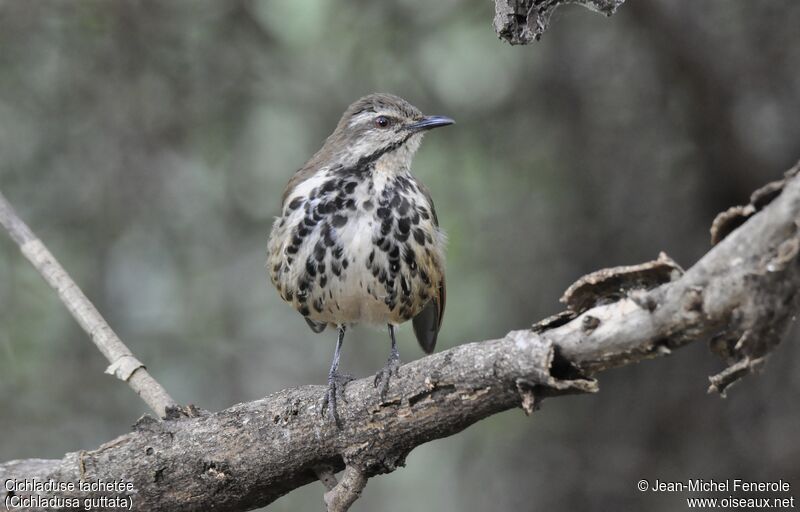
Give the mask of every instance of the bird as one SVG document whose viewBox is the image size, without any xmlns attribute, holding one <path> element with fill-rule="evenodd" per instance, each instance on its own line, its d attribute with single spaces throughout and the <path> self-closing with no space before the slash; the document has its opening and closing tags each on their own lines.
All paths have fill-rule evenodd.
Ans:
<svg viewBox="0 0 800 512">
<path fill-rule="evenodd" d="M 430 192 L 411 172 L 412 161 L 426 131 L 453 124 L 453 119 L 443 116 L 427 116 L 407 101 L 393 94 L 373 93 L 359 99 L 347 107 L 332 133 L 317 152 L 290 178 L 282 196 L 280 215 L 275 218 L 269 238 L 267 262 L 270 279 L 282 299 L 300 313 L 313 332 L 321 333 L 329 326 L 337 331 L 336 347 L 328 374 L 328 387 L 322 399 L 322 409 L 340 426 L 336 400 L 344 400 L 343 388 L 353 377 L 339 373 L 339 360 L 346 329 L 356 324 L 387 325 L 390 339 L 390 354 L 386 364 L 375 376 L 374 385 L 385 398 L 391 376 L 396 376 L 400 361 L 396 338 L 397 326 L 411 319 L 416 338 L 425 353 L 433 353 L 442 324 L 446 300 L 444 253 L 446 237 L 439 223 Z"/>
</svg>

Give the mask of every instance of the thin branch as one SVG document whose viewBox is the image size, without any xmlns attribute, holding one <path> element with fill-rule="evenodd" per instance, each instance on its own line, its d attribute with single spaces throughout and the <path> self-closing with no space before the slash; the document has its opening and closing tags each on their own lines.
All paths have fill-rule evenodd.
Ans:
<svg viewBox="0 0 800 512">
<path fill-rule="evenodd" d="M 0 482 L 14 478 L 73 482 L 84 479 L 124 480 L 134 485 L 136 509 L 151 511 L 240 511 L 264 506 L 296 488 L 320 479 L 332 487 L 331 473 L 345 469 L 342 481 L 326 494 L 326 501 L 344 511 L 372 476 L 397 470 L 416 446 L 457 433 L 485 417 L 517 406 L 529 413 L 539 408 L 543 399 L 565 394 L 597 392 L 598 384 L 591 376 L 608 369 L 666 355 L 692 342 L 710 340 L 712 350 L 724 357 L 730 367 L 711 380 L 719 391 L 764 363 L 798 308 L 800 277 L 798 221 L 800 217 L 800 167 L 795 168 L 781 181 L 769 185 L 751 196 L 751 208 L 740 209 L 745 218 L 734 218 L 726 211 L 726 220 L 715 223 L 714 240 L 720 242 L 685 273 L 666 257 L 641 265 L 626 266 L 595 272 L 579 280 L 563 298 L 570 309 L 536 324 L 533 328 L 513 331 L 501 339 L 464 344 L 404 365 L 383 399 L 375 389 L 371 377 L 348 383 L 340 410 L 342 429 L 327 419 L 319 405 L 324 386 L 307 386 L 283 390 L 260 400 L 239 404 L 223 411 L 161 421 L 145 416 L 134 426 L 134 430 L 94 450 L 70 453 L 60 460 L 21 460 L 0 464 Z M 80 499 L 104 494 L 77 490 L 58 494 Z M 0 501 L 9 494 L 0 487 Z"/>
<path fill-rule="evenodd" d="M 110 363 L 105 373 L 112 374 L 129 385 L 159 417 L 165 417 L 168 408 L 177 407 L 176 403 L 165 390 L 147 371 L 144 365 L 137 359 L 106 322 L 97 310 L 45 246 L 19 217 L 4 196 L 0 192 L 0 222 L 20 248 L 23 254 L 48 283 L 57 293 L 62 302 Z"/>
<path fill-rule="evenodd" d="M 325 493 L 324 500 L 327 508 L 327 512 L 346 512 L 350 507 L 360 496 L 367 482 L 367 476 L 363 471 L 355 466 L 348 465 L 344 470 L 341 481 L 332 489 Z"/>
</svg>

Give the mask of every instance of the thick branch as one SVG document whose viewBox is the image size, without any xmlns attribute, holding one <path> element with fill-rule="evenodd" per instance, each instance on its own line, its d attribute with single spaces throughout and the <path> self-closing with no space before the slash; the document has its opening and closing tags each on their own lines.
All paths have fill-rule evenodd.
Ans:
<svg viewBox="0 0 800 512">
<path fill-rule="evenodd" d="M 466 344 L 404 365 L 382 401 L 369 378 L 353 381 L 345 390 L 347 402 L 340 405 L 341 430 L 324 416 L 319 400 L 326 388 L 309 386 L 280 391 L 261 400 L 239 404 L 221 412 L 161 422 L 144 416 L 130 432 L 92 451 L 67 454 L 63 460 L 14 461 L 0 465 L 0 483 L 8 478 L 69 481 L 125 478 L 135 485 L 134 508 L 149 511 L 244 510 L 263 506 L 322 475 L 331 487 L 325 501 L 345 511 L 370 476 L 395 470 L 413 448 L 431 440 L 449 436 L 494 413 L 520 406 L 530 413 L 548 396 L 597 391 L 597 384 L 589 375 L 611 368 L 667 354 L 691 341 L 713 339 L 712 347 L 734 365 L 714 382 L 723 386 L 747 372 L 777 344 L 790 316 L 797 310 L 797 292 L 800 281 L 798 222 L 800 215 L 800 178 L 790 177 L 785 184 L 771 185 L 768 200 L 760 194 L 745 222 L 727 235 L 719 234 L 720 243 L 684 274 L 666 258 L 643 265 L 605 270 L 583 278 L 564 298 L 574 309 L 500 339 Z M 337 486 L 327 470 L 348 469 Z M 89 493 L 72 492 L 81 498 Z"/>
<path fill-rule="evenodd" d="M 0 223 L 19 246 L 22 253 L 57 293 L 62 302 L 110 363 L 107 372 L 126 382 L 147 404 L 160 417 L 166 416 L 167 409 L 177 405 L 162 386 L 148 373 L 144 366 L 123 343 L 84 294 L 45 246 L 19 217 L 4 196 L 0 192 Z"/>
<path fill-rule="evenodd" d="M 547 30 L 552 13 L 559 7 L 566 4 L 577 4 L 610 17 L 625 0 L 495 0 L 495 10 L 494 27 L 498 36 L 512 45 L 524 45 L 541 38 L 542 34 Z"/>
</svg>

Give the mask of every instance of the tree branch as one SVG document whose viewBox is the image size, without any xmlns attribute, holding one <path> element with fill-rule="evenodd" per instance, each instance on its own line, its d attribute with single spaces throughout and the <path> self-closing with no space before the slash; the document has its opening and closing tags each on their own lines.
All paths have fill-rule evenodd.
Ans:
<svg viewBox="0 0 800 512">
<path fill-rule="evenodd" d="M 454 434 L 489 415 L 518 406 L 530 414 L 545 398 L 565 394 L 595 392 L 599 386 L 591 376 L 608 369 L 664 355 L 691 342 L 711 339 L 713 350 L 725 357 L 731 367 L 712 379 L 712 387 L 721 390 L 759 365 L 775 346 L 798 305 L 797 292 L 800 282 L 798 221 L 800 217 L 800 180 L 796 166 L 784 181 L 772 183 L 752 196 L 750 207 L 727 212 L 714 225 L 714 240 L 720 242 L 686 273 L 665 256 L 646 264 L 602 270 L 581 278 L 562 298 L 570 308 L 527 329 L 514 331 L 501 339 L 465 344 L 402 366 L 385 399 L 375 390 L 371 378 L 354 381 L 345 388 L 346 403 L 340 404 L 341 429 L 323 415 L 319 400 L 326 388 L 307 386 L 280 391 L 260 400 L 239 404 L 220 412 L 160 421 L 144 415 L 130 432 L 91 451 L 70 453 L 60 460 L 22 460 L 0 464 L 0 483 L 10 478 L 68 482 L 124 479 L 134 485 L 133 500 L 136 510 L 158 511 L 245 510 L 263 506 L 298 487 L 321 478 L 329 489 L 324 498 L 330 510 L 347 510 L 371 476 L 396 470 L 415 446 Z M 57 495 L 81 498 L 105 493 L 75 490 Z M 341 482 L 336 484 L 331 472 L 346 469 Z M 3 500 L 9 493 L 0 488 Z"/>
<path fill-rule="evenodd" d="M 0 192 L 0 223 L 18 245 L 23 254 L 56 292 L 63 303 L 82 328 L 89 334 L 93 342 L 110 363 L 105 373 L 112 374 L 129 385 L 159 417 L 165 417 L 168 408 L 176 408 L 177 404 L 166 391 L 147 371 L 144 365 L 137 359 L 106 322 L 97 310 L 45 246 L 19 217 L 4 196 Z"/>
<path fill-rule="evenodd" d="M 540 39 L 542 35 L 548 28 L 551 15 L 558 7 L 568 4 L 577 4 L 610 17 L 625 0 L 495 0 L 495 10 L 494 27 L 498 36 L 512 45 L 524 45 Z"/>
<path fill-rule="evenodd" d="M 349 508 L 359 497 L 367 482 L 367 478 L 363 470 L 351 465 L 347 465 L 343 473 L 342 479 L 336 486 L 325 493 L 324 498 L 326 506 L 328 512 L 346 512 Z"/>
</svg>

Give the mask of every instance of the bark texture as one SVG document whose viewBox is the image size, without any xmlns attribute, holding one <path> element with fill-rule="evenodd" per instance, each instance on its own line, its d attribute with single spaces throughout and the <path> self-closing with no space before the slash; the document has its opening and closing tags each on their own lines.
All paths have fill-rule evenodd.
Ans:
<svg viewBox="0 0 800 512">
<path fill-rule="evenodd" d="M 494 27 L 498 36 L 512 45 L 525 45 L 541 38 L 542 34 L 547 30 L 552 13 L 559 7 L 566 4 L 578 4 L 596 12 L 602 13 L 609 16 L 615 13 L 617 8 L 626 0 L 495 0 L 495 8 Z"/>
<path fill-rule="evenodd" d="M 135 424 L 132 431 L 93 450 L 70 453 L 60 460 L 19 460 L 0 464 L 0 483 L 8 479 L 69 482 L 123 479 L 134 484 L 134 510 L 155 511 L 246 510 L 263 506 L 298 487 L 322 478 L 329 489 L 324 498 L 330 510 L 347 510 L 371 476 L 396 470 L 413 448 L 431 440 L 449 436 L 494 413 L 519 406 L 531 414 L 545 398 L 564 394 L 594 392 L 599 388 L 592 376 L 600 371 L 667 354 L 691 341 L 710 340 L 712 350 L 724 357 L 729 367 L 712 379 L 712 389 L 722 392 L 733 382 L 759 366 L 779 342 L 789 320 L 798 308 L 797 292 L 800 281 L 798 222 L 800 218 L 800 180 L 797 166 L 785 178 L 755 193 L 744 219 L 735 229 L 719 230 L 719 226 L 734 226 L 726 218 L 715 223 L 717 245 L 686 272 L 665 256 L 641 265 L 606 269 L 581 278 L 562 298 L 570 308 L 527 329 L 514 331 L 500 339 L 465 344 L 402 366 L 383 400 L 375 390 L 371 378 L 354 381 L 345 388 L 346 403 L 339 404 L 343 427 L 339 430 L 321 411 L 322 386 L 308 386 L 284 390 L 261 399 L 212 413 L 187 408 L 161 421 L 146 415 Z M 54 493 L 76 497 L 97 496 L 94 492 Z M 347 468 L 337 485 L 333 472 Z M 4 501 L 10 493 L 3 488 L 0 496 Z"/>
</svg>

